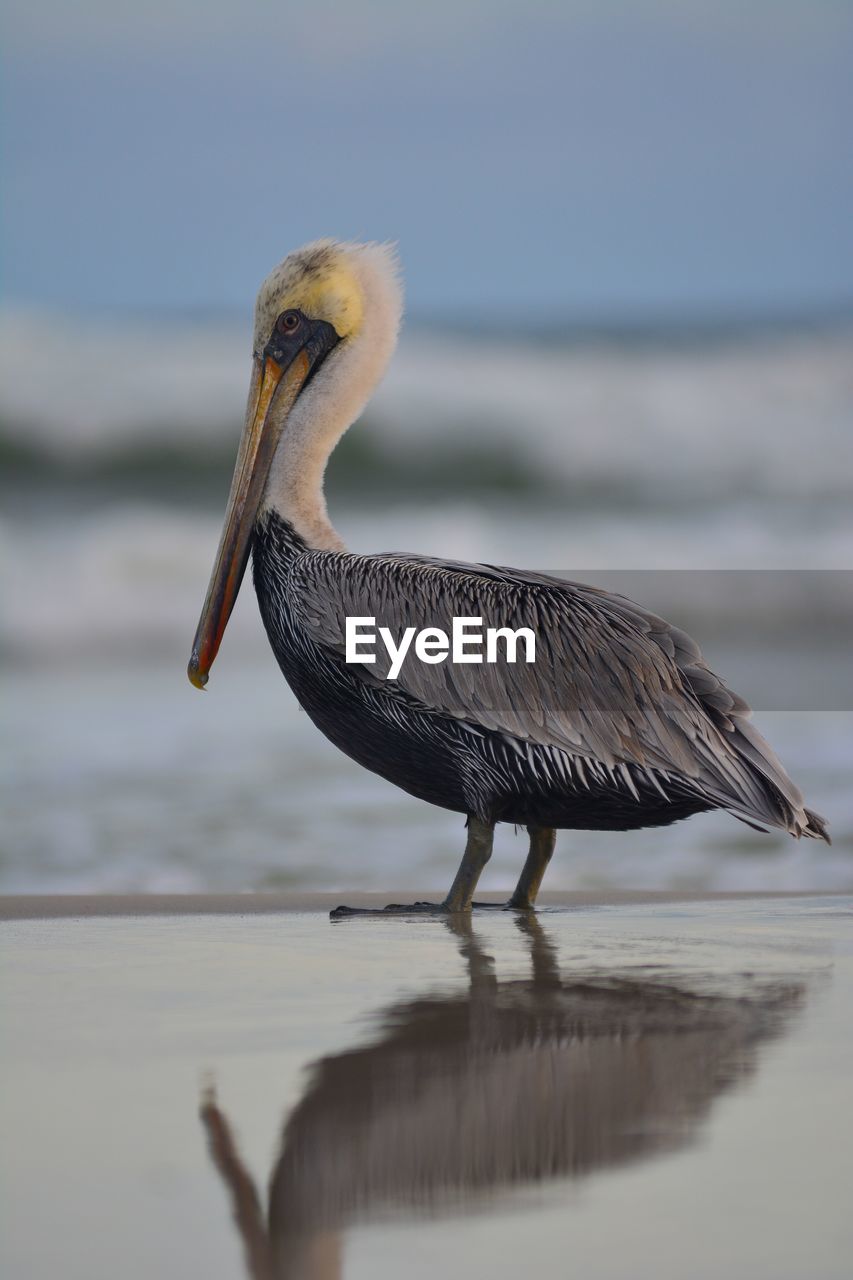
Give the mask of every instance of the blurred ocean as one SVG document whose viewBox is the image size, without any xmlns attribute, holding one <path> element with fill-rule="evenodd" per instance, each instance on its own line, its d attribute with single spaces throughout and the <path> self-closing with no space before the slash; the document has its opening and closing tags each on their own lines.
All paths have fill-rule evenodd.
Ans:
<svg viewBox="0 0 853 1280">
<path fill-rule="evenodd" d="M 321 738 L 295 704 L 266 646 L 251 589 L 244 590 L 205 697 L 190 688 L 183 672 L 215 548 L 243 409 L 249 362 L 246 324 L 207 318 L 148 322 L 8 311 L 0 313 L 0 413 L 2 725 L 0 891 L 445 887 L 461 849 L 461 820 L 410 799 L 348 762 Z M 720 815 L 634 835 L 564 833 L 549 882 L 562 887 L 834 888 L 853 885 L 853 698 L 848 654 L 853 603 L 845 570 L 853 566 L 853 325 L 826 324 L 530 334 L 406 332 L 387 382 L 332 461 L 328 485 L 333 518 L 353 550 L 409 550 L 559 571 L 621 588 L 695 631 L 712 662 L 762 711 L 759 720 L 806 794 L 832 822 L 833 848 L 756 834 Z M 509 885 L 524 847 L 506 830 L 485 879 L 489 886 Z M 749 577 L 698 570 L 754 570 Z"/>
</svg>

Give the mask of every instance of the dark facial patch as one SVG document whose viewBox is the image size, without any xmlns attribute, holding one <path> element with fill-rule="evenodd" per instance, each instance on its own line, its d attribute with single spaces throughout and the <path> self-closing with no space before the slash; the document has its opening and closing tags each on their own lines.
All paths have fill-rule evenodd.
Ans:
<svg viewBox="0 0 853 1280">
<path fill-rule="evenodd" d="M 310 363 L 310 379 L 340 339 L 334 327 L 326 321 L 307 317 L 299 310 L 289 309 L 283 316 L 298 315 L 300 322 L 295 328 L 290 325 L 276 323 L 269 341 L 264 349 L 263 357 L 272 359 L 285 370 L 299 353 L 304 350 L 308 355 Z"/>
</svg>

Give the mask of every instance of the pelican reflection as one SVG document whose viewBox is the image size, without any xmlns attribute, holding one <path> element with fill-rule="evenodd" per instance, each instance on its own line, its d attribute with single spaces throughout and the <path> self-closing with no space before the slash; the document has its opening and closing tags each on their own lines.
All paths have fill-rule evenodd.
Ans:
<svg viewBox="0 0 853 1280">
<path fill-rule="evenodd" d="M 760 1044 L 782 1033 L 804 997 L 803 984 L 765 984 L 746 995 L 703 995 L 688 983 L 668 985 L 624 975 L 562 977 L 556 948 L 534 915 L 515 921 L 530 945 L 530 977 L 500 981 L 468 917 L 450 917 L 446 922 L 466 961 L 470 983 L 463 992 L 431 994 L 389 1007 L 381 1017 L 381 1034 L 374 1042 L 323 1058 L 313 1066 L 306 1090 L 287 1120 L 270 1182 L 267 1215 L 211 1088 L 205 1095 L 201 1112 L 214 1162 L 228 1190 L 252 1280 L 333 1280 L 342 1274 L 342 1237 L 348 1226 L 390 1213 L 419 1214 L 474 1206 L 487 1195 L 551 1179 L 577 1177 L 688 1144 L 716 1098 L 755 1070 Z"/>
</svg>

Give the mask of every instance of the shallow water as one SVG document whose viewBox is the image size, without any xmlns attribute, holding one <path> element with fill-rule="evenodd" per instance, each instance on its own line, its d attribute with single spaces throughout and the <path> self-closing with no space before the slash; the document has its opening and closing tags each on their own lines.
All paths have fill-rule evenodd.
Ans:
<svg viewBox="0 0 853 1280">
<path fill-rule="evenodd" d="M 217 517 L 117 516 L 112 524 L 101 514 L 33 527 L 6 563 L 8 593 L 2 624 L 7 659 L 0 677 L 0 892 L 392 888 L 447 889 L 462 850 L 461 819 L 416 801 L 352 763 L 326 742 L 294 702 L 269 650 L 249 583 L 241 595 L 208 688 L 202 697 L 186 680 L 185 665 L 216 538 Z M 576 576 L 625 592 L 694 631 L 714 667 L 757 708 L 757 721 L 814 808 L 829 818 L 834 846 L 755 833 L 730 818 L 708 814 L 657 832 L 564 834 L 547 883 L 560 888 L 847 889 L 853 882 L 853 672 L 848 658 L 853 579 L 851 574 L 613 573 L 593 568 Z M 435 513 L 412 538 L 422 549 L 526 565 L 545 564 L 544 547 L 561 523 L 558 512 L 522 513 L 507 527 L 496 512 L 474 509 L 444 528 Z M 489 887 L 510 889 L 523 857 L 522 841 L 502 828 L 485 880 Z M 352 516 L 356 546 L 404 546 L 401 516 Z"/>
<path fill-rule="evenodd" d="M 317 915 L 12 922 L 3 926 L 4 1192 L 3 1271 L 18 1278 L 176 1275 L 293 1277 L 462 1275 L 510 1277 L 526 1267 L 606 1278 L 649 1273 L 664 1277 L 840 1278 L 848 1273 L 851 1247 L 853 903 L 848 897 L 551 910 L 526 924 L 502 914 L 479 915 L 470 927 L 396 919 L 332 924 Z"/>
<path fill-rule="evenodd" d="M 0 892 L 215 891 L 281 889 L 447 890 L 464 845 L 463 817 L 423 804 L 354 764 L 322 737 L 299 708 L 268 653 L 261 651 L 252 663 L 223 657 L 204 696 L 188 686 L 181 666 L 135 660 L 127 669 L 110 662 L 62 669 L 18 669 L 2 688 L 5 750 L 0 757 L 0 784 L 4 817 L 0 842 Z M 626 833 L 563 832 L 545 884 L 550 888 L 657 888 L 735 890 L 848 889 L 853 881 L 853 712 L 763 712 L 758 721 L 816 809 L 830 817 L 834 845 L 754 832 L 725 814 L 701 815 L 667 828 Z M 481 887 L 511 890 L 525 856 L 525 837 L 502 825 Z"/>
</svg>

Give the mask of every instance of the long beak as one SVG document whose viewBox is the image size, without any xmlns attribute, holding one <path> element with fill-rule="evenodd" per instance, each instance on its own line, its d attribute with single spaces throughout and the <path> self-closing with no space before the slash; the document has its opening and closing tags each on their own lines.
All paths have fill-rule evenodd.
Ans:
<svg viewBox="0 0 853 1280">
<path fill-rule="evenodd" d="M 311 361 L 305 350 L 299 352 L 285 370 L 268 355 L 264 360 L 255 357 L 246 414 L 220 542 L 188 665 L 188 677 L 194 686 L 202 690 L 205 686 L 238 594 L 250 553 L 253 527 L 264 492 L 271 463 L 288 414 L 310 371 Z"/>
</svg>

